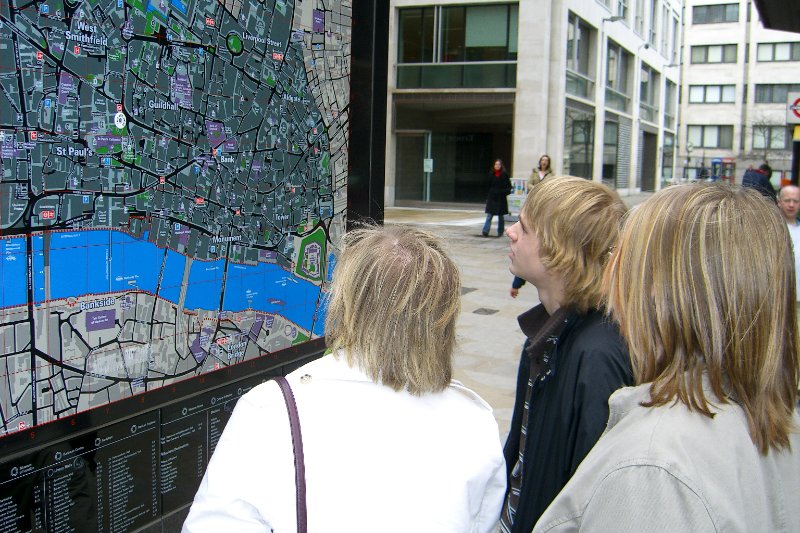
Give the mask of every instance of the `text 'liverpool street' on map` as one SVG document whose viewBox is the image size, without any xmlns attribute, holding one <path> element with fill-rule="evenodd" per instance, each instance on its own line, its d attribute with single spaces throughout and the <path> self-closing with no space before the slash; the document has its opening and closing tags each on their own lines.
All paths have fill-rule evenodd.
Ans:
<svg viewBox="0 0 800 533">
<path fill-rule="evenodd" d="M 351 29 L 351 2 L 260 0 L 0 0 L 0 435 L 21 430 L 310 340 L 323 334 L 325 288 L 335 263 L 334 246 L 344 229 Z"/>
</svg>

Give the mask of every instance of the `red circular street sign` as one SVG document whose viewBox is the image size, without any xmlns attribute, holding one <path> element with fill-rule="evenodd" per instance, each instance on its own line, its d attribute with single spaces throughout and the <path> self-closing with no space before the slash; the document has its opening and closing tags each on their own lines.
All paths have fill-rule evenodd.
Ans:
<svg viewBox="0 0 800 533">
<path fill-rule="evenodd" d="M 792 105 L 789 106 L 789 108 L 792 112 L 797 118 L 800 118 L 800 98 L 797 98 Z"/>
</svg>

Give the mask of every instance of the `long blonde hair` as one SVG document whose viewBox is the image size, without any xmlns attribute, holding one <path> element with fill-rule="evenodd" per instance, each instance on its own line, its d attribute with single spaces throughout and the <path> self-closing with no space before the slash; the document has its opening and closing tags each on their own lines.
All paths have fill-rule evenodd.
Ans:
<svg viewBox="0 0 800 533">
<path fill-rule="evenodd" d="M 799 379 L 794 264 L 791 239 L 776 207 L 755 191 L 722 185 L 687 185 L 670 187 L 655 194 L 632 212 L 623 229 L 620 243 L 605 273 L 609 309 L 629 345 L 636 383 L 650 383 L 651 399 L 647 406 L 665 405 L 677 399 L 690 409 L 712 417 L 712 402 L 737 402 L 746 412 L 751 438 L 761 453 L 788 447 Z M 708 398 L 703 387 L 705 378 L 715 398 Z"/>
<path fill-rule="evenodd" d="M 451 380 L 456 320 L 460 310 L 461 284 L 458 268 L 445 251 L 439 238 L 426 231 L 400 226 L 358 228 L 345 235 L 340 259 L 334 272 L 326 322 L 326 338 L 329 348 L 345 352 L 349 364 L 358 366 L 372 379 L 396 390 L 405 389 L 416 395 L 444 390 Z"/>
</svg>

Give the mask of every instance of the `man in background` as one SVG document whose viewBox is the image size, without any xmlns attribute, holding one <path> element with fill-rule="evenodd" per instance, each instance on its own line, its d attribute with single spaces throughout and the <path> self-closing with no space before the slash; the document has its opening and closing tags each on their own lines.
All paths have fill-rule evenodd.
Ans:
<svg viewBox="0 0 800 533">
<path fill-rule="evenodd" d="M 768 164 L 764 163 L 757 169 L 749 168 L 745 173 L 742 180 L 742 187 L 751 187 L 757 190 L 766 197 L 771 199 L 773 202 L 776 201 L 776 193 L 770 181 L 772 170 Z"/>
<path fill-rule="evenodd" d="M 778 195 L 778 206 L 787 225 L 792 242 L 794 258 L 796 287 L 797 287 L 798 274 L 800 273 L 800 225 L 797 218 L 800 211 L 800 188 L 794 185 L 788 185 L 781 188 Z M 800 288 L 796 288 L 796 312 L 798 323 L 800 323 Z M 797 387 L 800 389 L 800 382 Z"/>
<path fill-rule="evenodd" d="M 792 241 L 794 254 L 796 281 L 798 272 L 800 272 L 800 228 L 797 217 L 800 210 L 800 188 L 793 185 L 788 185 L 781 188 L 778 197 L 778 206 L 786 222 Z M 800 300 L 800 290 L 796 299 Z M 800 313 L 797 317 L 800 318 Z"/>
</svg>

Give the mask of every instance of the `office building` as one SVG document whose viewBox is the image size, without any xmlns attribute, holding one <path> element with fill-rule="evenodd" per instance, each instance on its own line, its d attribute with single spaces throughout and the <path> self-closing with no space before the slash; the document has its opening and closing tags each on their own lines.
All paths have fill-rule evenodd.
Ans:
<svg viewBox="0 0 800 533">
<path fill-rule="evenodd" d="M 706 172 L 713 176 L 732 176 L 738 184 L 746 168 L 767 162 L 774 168 L 773 181 L 776 186 L 783 180 L 790 180 L 792 131 L 786 122 L 787 100 L 790 93 L 800 93 L 800 34 L 765 29 L 757 11 L 750 0 L 720 3 L 707 0 L 687 0 L 685 7 L 685 40 L 682 57 L 682 81 L 681 122 L 677 165 L 678 175 L 689 179 Z"/>
<path fill-rule="evenodd" d="M 513 178 L 528 178 L 542 153 L 550 154 L 555 171 L 603 181 L 624 192 L 655 190 L 673 177 L 677 121 L 682 9 L 678 0 L 526 0 L 511 3 L 493 2 L 392 0 L 389 29 L 389 77 L 387 101 L 386 206 L 420 202 L 481 203 L 485 198 L 487 173 L 495 157 L 503 158 Z"/>
</svg>

